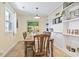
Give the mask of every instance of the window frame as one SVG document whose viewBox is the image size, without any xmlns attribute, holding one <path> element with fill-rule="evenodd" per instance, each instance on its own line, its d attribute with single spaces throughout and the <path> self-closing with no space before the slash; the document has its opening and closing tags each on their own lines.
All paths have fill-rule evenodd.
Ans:
<svg viewBox="0 0 79 59">
<path fill-rule="evenodd" d="M 16 15 L 16 13 L 12 11 L 12 10 L 7 7 L 5 7 L 5 12 L 6 14 L 6 10 L 9 14 L 9 18 L 7 23 L 6 21 L 6 17 L 7 18 L 5 13 L 5 32 L 9 32 L 14 33 L 16 32 L 16 27 L 15 29 L 16 23 L 16 19 L 15 20 L 16 17 L 15 13 Z M 8 28 L 6 28 L 6 24 L 8 23 Z M 15 18 L 13 18 L 14 16 Z"/>
</svg>

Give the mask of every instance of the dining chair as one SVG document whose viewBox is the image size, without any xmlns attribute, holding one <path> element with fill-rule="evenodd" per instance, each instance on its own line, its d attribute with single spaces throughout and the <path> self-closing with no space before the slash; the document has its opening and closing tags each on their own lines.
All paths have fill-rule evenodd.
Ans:
<svg viewBox="0 0 79 59">
<path fill-rule="evenodd" d="M 23 38 L 25 39 L 27 35 L 27 32 L 23 32 Z"/>
<path fill-rule="evenodd" d="M 49 50 L 49 43 L 50 35 L 42 34 L 38 35 L 35 35 L 34 38 L 34 43 L 33 52 L 33 56 L 37 57 L 44 56 L 48 56 Z"/>
<path fill-rule="evenodd" d="M 51 35 L 51 32 L 48 32 L 44 31 L 43 34 Z"/>
<path fill-rule="evenodd" d="M 51 35 L 50 36 L 49 44 L 50 48 L 49 46 L 50 51 L 51 52 L 49 52 L 51 57 L 53 57 L 53 46 L 54 40 L 53 36 L 51 32 L 45 32 L 47 31 L 43 32 L 43 34 Z M 52 37 L 51 38 L 51 36 L 52 36 Z"/>
</svg>

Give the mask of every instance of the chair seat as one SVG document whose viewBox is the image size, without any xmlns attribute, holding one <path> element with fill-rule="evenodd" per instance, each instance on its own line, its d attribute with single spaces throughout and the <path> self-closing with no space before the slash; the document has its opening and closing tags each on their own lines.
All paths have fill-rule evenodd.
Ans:
<svg viewBox="0 0 79 59">
<path fill-rule="evenodd" d="M 47 56 L 45 55 L 47 51 L 42 51 L 44 52 L 34 52 L 35 54 L 35 56 Z"/>
<path fill-rule="evenodd" d="M 46 54 L 48 51 L 49 50 L 45 51 L 39 52 L 36 50 L 35 50 L 34 46 L 33 48 L 34 56 L 39 56 L 37 57 L 42 56 L 48 56 Z"/>
</svg>

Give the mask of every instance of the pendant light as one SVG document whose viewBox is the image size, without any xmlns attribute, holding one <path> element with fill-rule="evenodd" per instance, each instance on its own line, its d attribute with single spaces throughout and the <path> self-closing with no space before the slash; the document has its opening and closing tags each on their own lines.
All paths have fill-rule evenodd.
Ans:
<svg viewBox="0 0 79 59">
<path fill-rule="evenodd" d="M 38 14 L 39 13 L 37 13 L 34 18 L 37 19 L 39 19 L 40 18 Z M 36 11 L 38 12 L 38 7 L 36 7 Z"/>
</svg>

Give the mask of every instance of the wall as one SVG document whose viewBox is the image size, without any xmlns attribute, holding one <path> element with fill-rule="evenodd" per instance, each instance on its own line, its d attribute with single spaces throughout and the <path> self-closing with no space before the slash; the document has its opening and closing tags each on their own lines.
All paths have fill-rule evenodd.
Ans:
<svg viewBox="0 0 79 59">
<path fill-rule="evenodd" d="M 17 17 L 18 15 L 18 24 L 19 24 L 18 28 L 19 26 L 18 31 L 19 31 L 18 34 L 18 39 L 23 40 L 23 36 L 22 35 L 25 30 L 27 33 L 27 21 L 38 21 L 39 23 L 39 27 L 40 33 L 44 31 L 45 27 L 44 28 L 45 23 L 44 22 L 46 21 L 46 17 L 42 17 L 39 19 L 35 19 L 31 16 L 22 15 L 18 13 Z"/>
<path fill-rule="evenodd" d="M 54 32 L 52 37 L 54 37 L 54 45 L 56 45 L 60 48 L 63 48 L 64 50 L 65 45 L 65 41 L 63 35 L 62 36 L 63 30 L 63 23 L 58 24 L 54 24 L 53 26 L 52 22 L 54 22 L 52 20 L 57 17 L 61 15 L 56 16 L 56 13 L 60 12 L 61 13 L 63 9 L 63 5 L 62 4 L 56 8 L 48 17 L 49 27 L 54 29 Z M 62 43 L 61 44 L 61 42 L 62 42 Z"/>
<path fill-rule="evenodd" d="M 39 26 L 40 32 L 43 32 L 44 31 L 44 27 L 45 23 L 44 22 L 46 21 L 46 17 L 42 17 L 39 19 L 35 19 L 37 20 L 33 19 L 33 17 L 19 14 L 19 13 L 16 14 L 18 22 L 18 27 L 16 33 L 17 34 L 9 33 L 5 32 L 5 27 L 4 29 L 5 23 L 4 24 L 5 19 L 5 15 L 4 10 L 5 12 L 5 7 L 7 7 L 11 9 L 11 10 L 15 12 L 13 8 L 7 3 L 6 4 L 4 3 L 0 3 L 0 56 L 5 56 L 5 55 L 9 50 L 10 52 L 10 49 L 14 46 L 15 46 L 18 41 L 23 40 L 22 32 L 23 33 L 25 31 L 27 31 L 27 23 L 28 19 L 30 21 L 39 21 Z"/>
<path fill-rule="evenodd" d="M 7 7 L 11 9 L 12 10 L 13 10 L 10 6 L 9 4 L 0 3 L 0 56 L 4 56 L 15 44 L 20 40 L 18 38 L 17 40 L 18 34 L 19 33 L 17 33 L 13 35 L 13 33 L 11 33 L 5 32 L 5 26 L 4 28 L 5 24 L 4 22 L 5 20 L 5 15 L 4 10 L 5 12 L 5 7 Z"/>
</svg>

